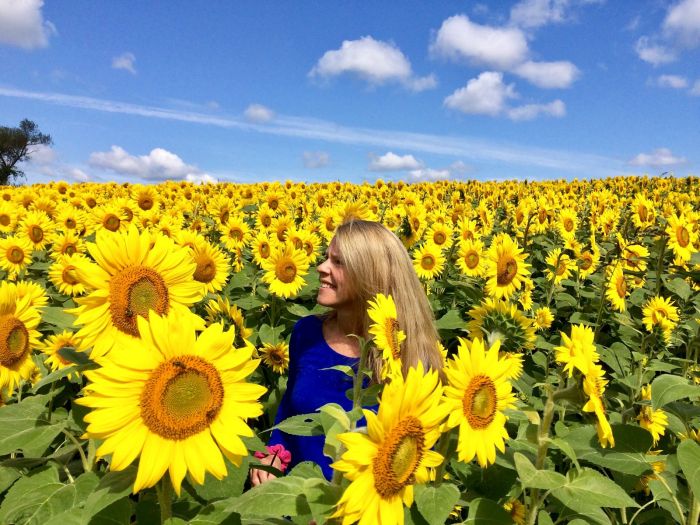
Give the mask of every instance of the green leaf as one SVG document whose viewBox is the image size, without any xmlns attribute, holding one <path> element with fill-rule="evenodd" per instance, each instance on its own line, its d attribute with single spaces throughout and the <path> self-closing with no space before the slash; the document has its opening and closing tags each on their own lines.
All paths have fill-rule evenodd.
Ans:
<svg viewBox="0 0 700 525">
<path fill-rule="evenodd" d="M 651 384 L 652 396 L 652 407 L 656 409 L 660 408 L 673 401 L 685 398 L 694 398 L 700 396 L 700 386 L 689 384 L 687 380 L 681 376 L 669 374 L 664 374 L 655 378 Z"/>
<path fill-rule="evenodd" d="M 238 513 L 243 517 L 276 517 L 291 516 L 308 513 L 309 509 L 303 494 L 305 483 L 303 478 L 292 476 L 288 476 L 281 478 L 277 478 L 255 487 L 238 497 L 231 500 L 225 511 Z"/>
<path fill-rule="evenodd" d="M 4 406 L 0 411 L 0 456 L 21 450 L 29 457 L 41 457 L 54 439 L 62 430 L 64 426 L 64 420 L 55 417 L 53 423 L 48 423 L 44 415 L 49 397 L 48 395 L 26 397 L 21 403 Z"/>
<path fill-rule="evenodd" d="M 239 468 L 226 459 L 224 459 L 228 473 L 226 477 L 221 480 L 218 480 L 212 476 L 206 476 L 204 484 L 202 485 L 193 484 L 193 488 L 202 499 L 209 501 L 240 495 L 243 491 L 248 476 L 250 461 L 250 457 L 244 457 Z"/>
<path fill-rule="evenodd" d="M 48 306 L 43 308 L 41 316 L 42 322 L 50 324 L 62 329 L 73 328 L 73 323 L 76 318 L 75 316 L 66 312 L 63 307 Z"/>
<path fill-rule="evenodd" d="M 284 329 L 283 327 L 272 327 L 267 324 L 262 324 L 258 329 L 258 335 L 262 343 L 275 344 L 279 343 L 281 339 L 281 335 Z"/>
<path fill-rule="evenodd" d="M 79 351 L 74 348 L 70 347 L 64 347 L 59 350 L 58 354 L 65 360 L 78 365 L 86 365 L 97 366 L 97 364 L 93 361 L 84 353 Z"/>
<path fill-rule="evenodd" d="M 308 436 L 323 435 L 323 428 L 320 421 L 320 413 L 314 413 L 312 414 L 303 414 L 290 417 L 271 428 L 272 429 L 278 429 L 288 434 L 300 436 Z"/>
<path fill-rule="evenodd" d="M 127 496 L 132 492 L 137 470 L 135 466 L 130 466 L 121 471 L 109 471 L 101 478 L 95 489 L 88 498 L 85 505 L 85 511 L 86 519 L 96 515 L 116 501 Z"/>
<path fill-rule="evenodd" d="M 691 293 L 691 289 L 688 283 L 684 279 L 677 277 L 671 280 L 667 280 L 665 283 L 667 289 L 676 295 L 684 301 L 687 301 Z"/>
<path fill-rule="evenodd" d="M 19 478 L 21 474 L 17 469 L 8 467 L 0 466 L 0 495 L 6 490 Z"/>
<path fill-rule="evenodd" d="M 94 516 L 90 520 L 88 525 L 128 525 L 132 523 L 133 507 L 131 500 L 127 498 L 122 498 L 113 503 Z"/>
<path fill-rule="evenodd" d="M 430 525 L 441 525 L 445 523 L 450 513 L 459 499 L 460 495 L 459 489 L 454 485 L 450 483 L 444 483 L 438 486 L 419 485 L 415 487 L 415 502 L 418 510 Z"/>
<path fill-rule="evenodd" d="M 565 505 L 575 511 L 581 511 L 591 507 L 610 507 L 615 508 L 638 507 L 637 503 L 628 496 L 624 489 L 611 480 L 593 469 L 582 469 L 580 473 L 561 487 L 553 489 L 551 494 Z"/>
<path fill-rule="evenodd" d="M 189 525 L 240 525 L 241 521 L 240 516 L 226 510 L 227 503 L 223 501 L 217 501 L 202 508 L 195 517 L 188 521 Z"/>
<path fill-rule="evenodd" d="M 436 321 L 436 328 L 439 330 L 452 330 L 466 328 L 466 322 L 461 318 L 459 312 L 454 309 L 449 311 Z"/>
<path fill-rule="evenodd" d="M 467 519 L 463 525 L 471 524 L 476 525 L 511 525 L 513 522 L 509 513 L 500 505 L 494 501 L 483 498 L 478 498 L 471 501 L 469 505 L 469 511 Z"/>
<path fill-rule="evenodd" d="M 686 439 L 679 444 L 677 451 L 677 455 L 679 464 L 696 499 L 700 500 L 700 444 L 690 439 Z"/>
<path fill-rule="evenodd" d="M 530 462 L 526 456 L 518 452 L 514 453 L 514 460 L 517 472 L 523 487 L 526 488 L 534 488 L 546 490 L 550 490 L 565 485 L 567 481 L 566 477 L 554 471 L 543 470 L 539 470 Z"/>
<path fill-rule="evenodd" d="M 79 505 L 88 495 L 98 483 L 98 476 L 93 473 L 86 473 L 77 478 L 74 483 L 64 484 L 59 481 L 57 468 L 51 467 L 42 470 L 33 475 L 25 477 L 17 481 L 7 494 L 0 508 L 0 523 L 11 523 L 15 525 L 43 525 L 56 516 Z"/>
<path fill-rule="evenodd" d="M 554 523 L 548 513 L 544 510 L 540 510 L 538 514 L 537 525 L 554 525 Z"/>
<path fill-rule="evenodd" d="M 317 523 L 326 523 L 329 517 L 332 513 L 343 492 L 341 486 L 331 485 L 324 479 L 313 478 L 305 480 L 303 492 L 314 519 Z"/>
<path fill-rule="evenodd" d="M 235 300 L 234 303 L 240 308 L 247 311 L 259 307 L 265 303 L 256 296 L 247 296 Z"/>
</svg>

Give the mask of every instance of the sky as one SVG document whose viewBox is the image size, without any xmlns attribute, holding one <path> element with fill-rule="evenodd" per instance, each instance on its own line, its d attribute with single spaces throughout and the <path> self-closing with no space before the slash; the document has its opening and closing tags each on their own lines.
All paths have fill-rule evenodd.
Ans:
<svg viewBox="0 0 700 525">
<path fill-rule="evenodd" d="M 700 175 L 700 0 L 647 0 L 393 1 L 188 1 L 0 0 L 0 126 L 14 127 L 27 117 L 53 138 L 53 145 L 34 149 L 31 160 L 22 164 L 27 184 L 52 180 L 148 183 L 170 180 L 251 182 L 272 181 L 376 181 L 588 179 L 622 175 Z"/>
</svg>

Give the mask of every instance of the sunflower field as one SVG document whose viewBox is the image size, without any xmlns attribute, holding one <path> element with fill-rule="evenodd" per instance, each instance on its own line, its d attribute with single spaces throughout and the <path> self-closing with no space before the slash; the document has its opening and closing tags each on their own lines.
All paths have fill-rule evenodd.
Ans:
<svg viewBox="0 0 700 525">
<path fill-rule="evenodd" d="M 698 524 L 700 507 L 700 179 L 629 177 L 603 180 L 487 183 L 471 181 L 344 183 L 188 184 L 52 184 L 0 189 L 0 523 L 53 525 L 154 523 L 233 524 L 329 523 L 394 524 Z M 386 386 L 368 383 L 362 364 L 337 371 L 353 377 L 352 412 L 333 404 L 283 421 L 277 426 L 291 435 L 325 435 L 325 452 L 335 463 L 331 482 L 314 463 L 301 463 L 285 474 L 260 464 L 254 452 L 264 451 L 287 380 L 289 336 L 297 319 L 326 311 L 314 301 L 320 284 L 316 271 L 337 225 L 354 218 L 382 222 L 404 242 L 433 308 L 445 363 L 442 374 L 414 367 L 404 376 L 394 358 L 404 339 L 392 298 L 379 295 L 366 306 L 374 323 L 361 351 L 385 355 Z M 281 475 L 251 488 L 251 465 Z"/>
</svg>

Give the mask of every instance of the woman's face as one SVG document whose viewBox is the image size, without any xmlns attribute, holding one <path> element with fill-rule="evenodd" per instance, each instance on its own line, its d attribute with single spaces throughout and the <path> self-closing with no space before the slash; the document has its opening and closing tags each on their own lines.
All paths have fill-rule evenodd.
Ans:
<svg viewBox="0 0 700 525">
<path fill-rule="evenodd" d="M 320 286 L 317 297 L 318 304 L 336 309 L 348 306 L 354 301 L 354 295 L 351 290 L 342 256 L 338 250 L 335 242 L 331 241 L 326 254 L 326 258 L 317 268 L 320 279 Z"/>
</svg>

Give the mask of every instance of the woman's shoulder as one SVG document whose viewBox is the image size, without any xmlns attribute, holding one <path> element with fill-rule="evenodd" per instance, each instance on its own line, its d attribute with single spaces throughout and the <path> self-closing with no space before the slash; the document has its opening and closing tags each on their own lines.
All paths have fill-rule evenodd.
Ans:
<svg viewBox="0 0 700 525">
<path fill-rule="evenodd" d="M 321 330 L 326 315 L 320 314 L 322 315 L 309 315 L 301 318 L 296 322 L 294 327 L 294 331 L 303 331 L 301 332 Z"/>
</svg>

